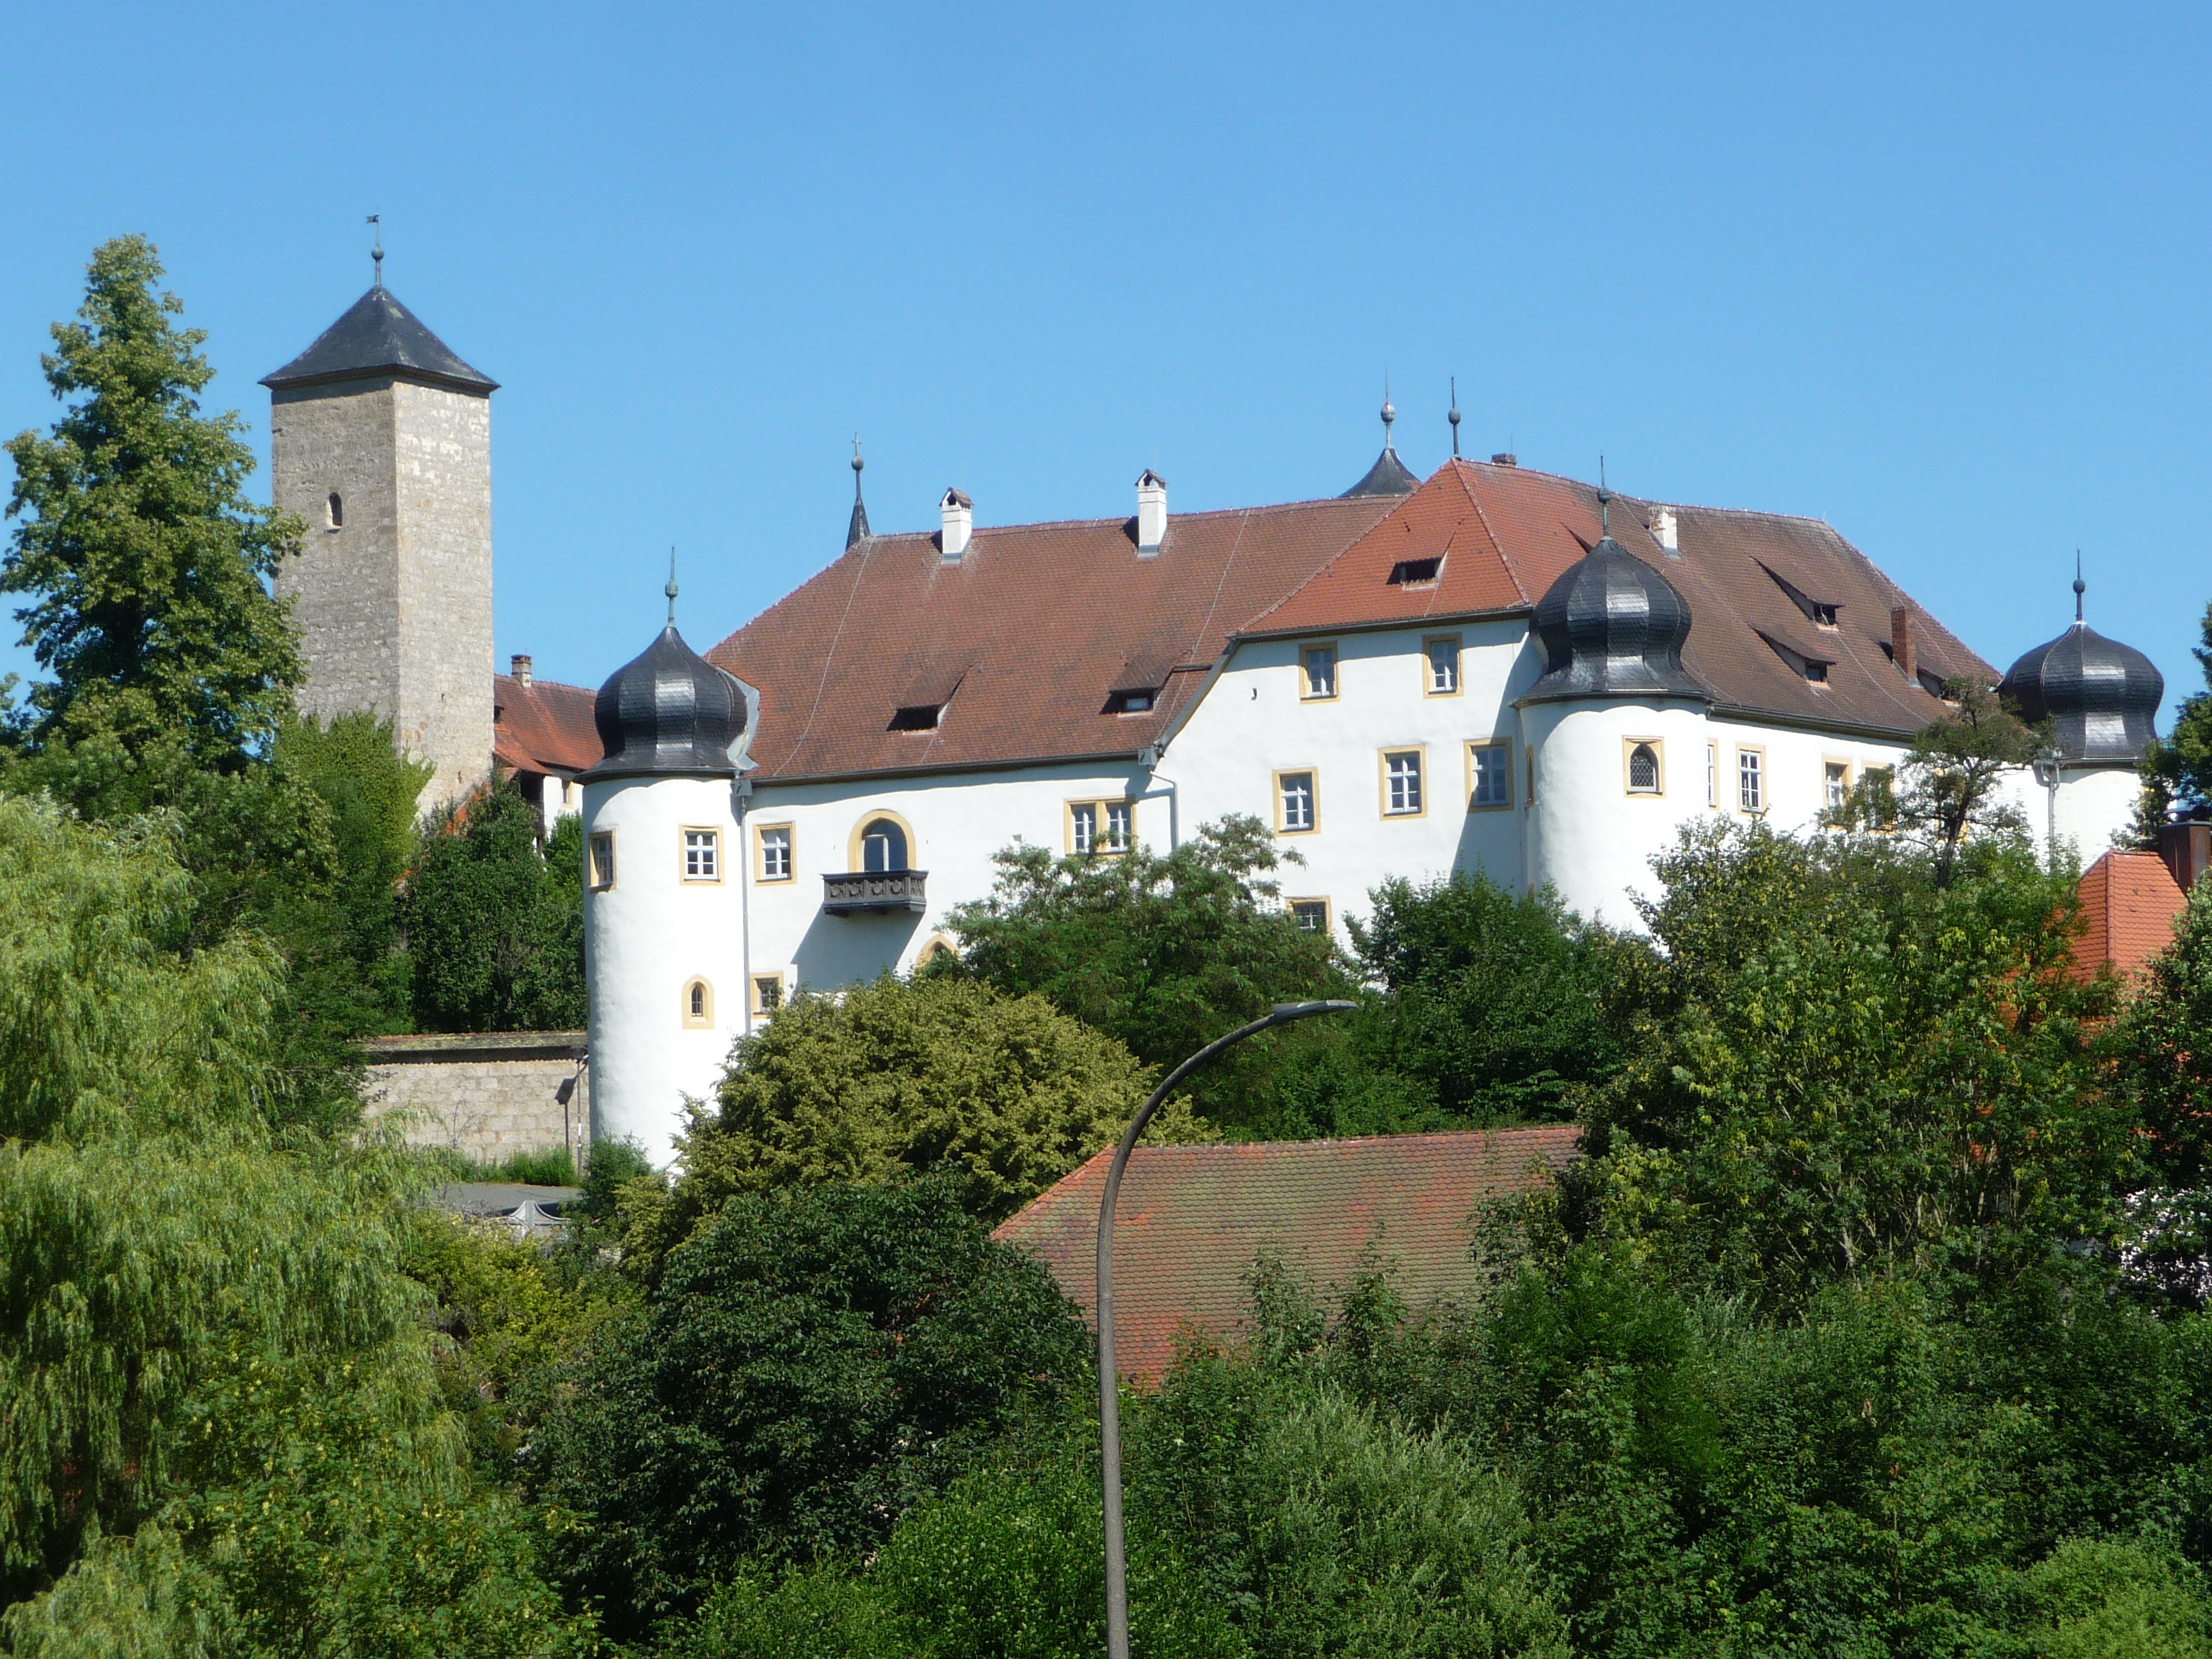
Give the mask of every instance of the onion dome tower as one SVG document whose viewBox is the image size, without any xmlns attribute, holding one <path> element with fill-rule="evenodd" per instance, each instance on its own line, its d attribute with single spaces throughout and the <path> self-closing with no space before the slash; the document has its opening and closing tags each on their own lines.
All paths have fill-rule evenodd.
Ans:
<svg viewBox="0 0 2212 1659">
<path fill-rule="evenodd" d="M 2136 768 L 2154 733 L 2155 715 L 2164 694 L 2163 676 L 2142 652 L 2100 635 L 2087 624 L 2084 615 L 2085 585 L 2076 563 L 2075 623 L 2063 634 L 2023 653 L 2009 668 L 1998 690 L 2031 724 L 2050 721 L 2054 754 L 2038 768 L 2046 830 L 2051 841 L 2070 840 L 2086 863 L 2131 831 L 2141 792 Z"/>
<path fill-rule="evenodd" d="M 1707 809 L 1707 714 L 1712 698 L 1683 665 L 1682 651 L 1693 623 L 1688 602 L 1662 572 L 1631 554 L 1609 534 L 1611 492 L 1600 483 L 1601 536 L 1547 591 L 1537 604 L 1532 632 L 1541 653 L 1541 673 L 1517 702 L 1527 756 L 1529 883 L 1553 886 L 1571 909 L 1618 926 L 1637 927 L 1637 916 L 1621 912 L 1621 896 L 1650 887 L 1650 858 L 1673 843 L 1678 828 Z"/>
<path fill-rule="evenodd" d="M 1382 451 L 1365 475 L 1339 498 L 1343 499 L 1378 496 L 1398 497 L 1412 495 L 1419 482 L 1395 453 L 1391 434 L 1396 412 L 1389 398 L 1387 388 L 1380 415 L 1385 430 Z"/>
<path fill-rule="evenodd" d="M 741 685 L 690 648 L 673 623 L 677 586 L 671 568 L 668 624 L 646 651 L 616 672 L 598 691 L 594 715 L 605 757 L 581 775 L 586 842 L 586 931 L 593 1137 L 633 1138 L 658 1167 L 672 1162 L 687 1098 L 710 1098 L 747 1007 L 740 839 L 733 786 L 739 765 L 732 752 L 747 732 L 747 701 Z"/>
</svg>

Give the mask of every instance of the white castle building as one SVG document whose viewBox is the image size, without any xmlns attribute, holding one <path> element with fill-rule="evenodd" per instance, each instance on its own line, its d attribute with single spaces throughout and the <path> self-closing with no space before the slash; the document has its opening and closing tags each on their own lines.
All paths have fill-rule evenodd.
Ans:
<svg viewBox="0 0 2212 1659">
<path fill-rule="evenodd" d="M 1297 923 L 1339 934 L 1384 879 L 1480 872 L 1516 890 L 1549 886 L 1578 914 L 1629 927 L 1680 828 L 1716 815 L 1801 832 L 1944 713 L 1947 680 L 1999 676 L 1824 521 L 1630 498 L 1493 457 L 1414 477 L 1395 453 L 1387 404 L 1382 456 L 1343 495 L 1280 506 L 1174 515 L 1165 481 L 1145 471 L 1129 518 L 982 526 L 967 495 L 947 489 L 933 531 L 873 534 L 858 491 L 842 556 L 700 656 L 670 626 L 597 691 L 481 672 L 491 744 L 437 760 L 473 781 L 497 759 L 554 813 L 580 809 L 586 822 L 593 1134 L 634 1135 L 665 1158 L 686 1095 L 708 1096 L 732 1045 L 799 991 L 848 986 L 951 947 L 947 912 L 992 891 L 994 854 L 1018 841 L 1092 857 L 1174 846 L 1229 813 L 1256 815 L 1299 860 L 1281 874 Z M 398 572 L 382 601 L 314 592 L 340 581 L 311 555 L 287 579 L 307 628 L 311 694 L 405 714 L 410 685 L 446 683 L 403 668 L 416 658 L 478 657 L 477 635 L 410 601 L 419 591 L 489 618 L 489 421 L 444 422 L 440 448 L 409 437 L 417 387 L 488 403 L 491 387 L 380 287 L 277 377 L 279 505 L 337 516 L 343 457 L 393 458 L 395 514 L 366 523 L 349 507 L 323 547 L 367 544 L 353 568 Z M 2057 732 L 2058 754 L 2015 793 L 2031 817 L 2092 858 L 2128 830 L 2161 682 L 2148 659 L 2085 627 L 2021 656 L 2004 687 Z M 482 526 L 482 550 L 405 536 L 435 452 L 454 490 L 484 492 L 446 521 Z M 312 447 L 289 454 L 302 396 L 324 403 Z M 404 666 L 390 692 L 356 659 L 381 652 Z M 344 597 L 344 627 L 313 623 Z M 381 632 L 352 618 L 382 602 Z"/>
</svg>

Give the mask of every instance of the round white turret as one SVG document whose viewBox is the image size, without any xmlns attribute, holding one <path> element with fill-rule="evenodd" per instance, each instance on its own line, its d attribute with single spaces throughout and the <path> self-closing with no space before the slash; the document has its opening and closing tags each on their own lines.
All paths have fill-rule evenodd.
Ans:
<svg viewBox="0 0 2212 1659">
<path fill-rule="evenodd" d="M 594 714 L 606 757 L 583 775 L 586 843 L 586 940 L 593 1139 L 634 1139 L 658 1168 L 672 1162 L 688 1098 L 710 1099 L 742 1025 L 744 1006 L 743 889 L 731 747 L 744 732 L 745 702 L 735 681 L 690 651 L 672 623 L 651 647 L 600 688 Z"/>
</svg>

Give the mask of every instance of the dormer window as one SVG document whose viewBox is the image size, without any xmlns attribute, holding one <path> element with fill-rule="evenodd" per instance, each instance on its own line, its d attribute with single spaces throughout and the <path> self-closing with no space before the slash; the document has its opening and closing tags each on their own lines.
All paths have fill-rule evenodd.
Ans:
<svg viewBox="0 0 2212 1659">
<path fill-rule="evenodd" d="M 1820 686 L 1827 684 L 1832 664 L 1826 659 L 1813 657 L 1763 632 L 1760 636 L 1789 667 L 1809 684 Z"/>
<path fill-rule="evenodd" d="M 1433 585 L 1438 579 L 1443 561 L 1441 556 L 1401 561 L 1394 565 L 1388 579 L 1389 585 L 1419 586 Z"/>
<path fill-rule="evenodd" d="M 1139 714 L 1152 712 L 1155 702 L 1155 691 L 1151 689 L 1130 689 L 1115 691 L 1109 698 L 1104 712 L 1110 714 Z"/>
<path fill-rule="evenodd" d="M 1838 602 L 1820 600 L 1809 595 L 1772 568 L 1761 563 L 1760 567 L 1806 617 L 1818 627 L 1832 629 L 1838 628 L 1840 606 Z"/>
<path fill-rule="evenodd" d="M 1815 602 L 1813 607 L 1813 619 L 1818 626 L 1826 629 L 1838 628 L 1838 605 L 1832 604 L 1825 604 Z"/>
<path fill-rule="evenodd" d="M 893 732 L 924 732 L 935 730 L 939 726 L 944 705 L 933 703 L 902 707 L 896 709 L 887 729 Z"/>
</svg>

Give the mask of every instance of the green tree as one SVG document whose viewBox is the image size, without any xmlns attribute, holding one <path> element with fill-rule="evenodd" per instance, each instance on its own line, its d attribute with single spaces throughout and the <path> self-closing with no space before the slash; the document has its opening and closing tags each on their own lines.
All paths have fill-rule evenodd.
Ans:
<svg viewBox="0 0 2212 1659">
<path fill-rule="evenodd" d="M 1347 984 L 1325 934 L 1303 932 L 1280 904 L 1280 886 L 1272 875 L 1282 860 L 1266 827 L 1252 817 L 1229 817 L 1163 857 L 1142 847 L 1124 854 L 1053 858 L 1045 849 L 1019 845 L 996 856 L 1000 872 L 993 897 L 957 906 L 948 920 L 961 945 L 961 961 L 939 971 L 968 973 L 1014 994 L 1041 994 L 1066 1012 L 1118 1039 L 1147 1066 L 1167 1067 L 1279 1001 L 1343 993 Z M 1200 1109 L 1219 1122 L 1246 1123 L 1263 1115 L 1262 1083 L 1282 1051 L 1264 1039 L 1243 1045 L 1192 1086 Z"/>
<path fill-rule="evenodd" d="M 605 1328 L 566 1382 L 569 1401 L 541 1425 L 531 1460 L 544 1496 L 588 1517 L 564 1546 L 576 1588 L 606 1602 L 610 1627 L 623 1633 L 694 1609 L 708 1588 L 749 1556 L 802 1559 L 878 1545 L 915 1500 L 945 1486 L 1028 1412 L 1052 1409 L 1080 1384 L 1088 1345 L 1079 1316 L 1039 1263 L 991 1240 L 947 1182 L 925 1182 L 888 1187 L 817 1186 L 770 1197 L 741 1197 L 672 1255 L 643 1310 Z"/>
<path fill-rule="evenodd" d="M 487 1031 L 577 1028 L 585 1018 L 581 920 L 580 830 L 562 823 L 545 853 L 539 849 L 541 818 L 510 781 L 487 784 L 428 824 L 402 905 L 416 1023 L 425 1030 Z"/>
<path fill-rule="evenodd" d="M 1365 974 L 1386 992 L 1363 1019 L 1358 1048 L 1373 1065 L 1420 1079 L 1431 1091 L 1443 1115 L 1455 1125 L 1523 1121 L 1567 1115 L 1571 1086 L 1606 1076 L 1618 1059 L 1605 1002 L 1622 945 L 1606 934 L 1576 925 L 1550 894 L 1514 895 L 1480 875 L 1441 878 L 1421 885 L 1395 878 L 1375 890 L 1370 919 L 1351 927 Z"/>
<path fill-rule="evenodd" d="M 27 431 L 7 443 L 17 472 L 7 516 L 21 520 L 0 565 L 0 590 L 37 596 L 16 615 L 39 665 L 53 676 L 31 690 L 27 739 L 44 750 L 92 743 L 126 769 L 155 756 L 154 769 L 234 770 L 270 738 L 303 672 L 293 629 L 264 585 L 301 532 L 298 522 L 246 500 L 243 486 L 254 465 L 238 416 L 203 416 L 196 399 L 215 372 L 199 352 L 204 332 L 175 326 L 181 302 L 155 289 L 162 271 L 155 250 L 143 236 L 122 236 L 95 250 L 78 320 L 53 326 L 56 349 L 41 359 L 50 387 L 70 408 L 46 438 Z"/>
<path fill-rule="evenodd" d="M 517 1653 L 577 1633 L 534 1565 L 550 1515 L 533 1521 L 471 1482 L 458 1425 L 440 1407 L 423 1293 L 401 1265 L 410 1213 L 402 1164 L 303 1133 L 284 1101 L 294 1086 L 274 1025 L 282 1014 L 281 963 L 261 942 L 244 938 L 185 951 L 191 882 L 152 831 L 106 834 L 22 799 L 0 799 L 0 1600 L 11 1652 L 80 1652 L 99 1643 L 278 1654 Z"/>
<path fill-rule="evenodd" d="M 1897 773 L 1870 771 L 1844 807 L 1829 815 L 1837 829 L 1899 834 L 1929 851 L 1938 886 L 1950 884 L 1962 847 L 1970 836 L 2023 838 L 2027 828 L 2024 816 L 1998 793 L 2002 776 L 2028 764 L 2050 742 L 2049 728 L 2027 726 L 1979 680 L 1956 678 L 1946 684 L 1951 712 L 1917 733 Z"/>
<path fill-rule="evenodd" d="M 2142 763 L 2146 799 L 2141 828 L 2146 846 L 2174 807 L 2185 819 L 2212 819 L 2212 605 L 2208 605 L 2201 626 L 2201 643 L 2193 651 L 2204 672 L 2207 689 L 2192 694 L 2179 704 L 2171 737 L 2151 743 Z"/>
<path fill-rule="evenodd" d="M 684 1172 L 671 1211 L 679 1234 L 732 1196 L 824 1181 L 877 1183 L 937 1170 L 951 1179 L 965 1208 L 988 1224 L 1003 1218 L 1121 1134 L 1147 1093 L 1148 1077 L 1120 1044 L 1057 1012 L 1042 997 L 1009 997 L 981 984 L 942 978 L 903 981 L 890 975 L 832 998 L 803 994 L 734 1048 L 713 1110 L 695 1111 L 682 1150 Z"/>
</svg>

